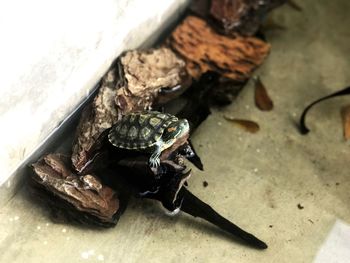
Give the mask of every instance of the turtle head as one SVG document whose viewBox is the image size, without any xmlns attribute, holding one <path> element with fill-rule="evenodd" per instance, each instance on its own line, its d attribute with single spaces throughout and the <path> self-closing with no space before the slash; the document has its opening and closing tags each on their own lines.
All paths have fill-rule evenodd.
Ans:
<svg viewBox="0 0 350 263">
<path fill-rule="evenodd" d="M 165 143 L 169 142 L 173 142 L 172 143 L 177 139 L 188 133 L 190 128 L 189 129 L 189 124 L 187 120 L 186 119 L 183 119 L 170 123 L 167 128 L 165 128 L 162 138 Z"/>
</svg>

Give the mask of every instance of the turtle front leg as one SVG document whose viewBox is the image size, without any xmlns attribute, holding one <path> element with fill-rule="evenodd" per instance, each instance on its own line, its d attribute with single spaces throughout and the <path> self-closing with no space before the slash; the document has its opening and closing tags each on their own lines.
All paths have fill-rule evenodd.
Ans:
<svg viewBox="0 0 350 263">
<path fill-rule="evenodd" d="M 151 169 L 152 168 L 158 168 L 160 165 L 160 156 L 163 150 L 167 149 L 168 148 L 172 145 L 173 145 L 176 140 L 175 139 L 171 139 L 166 141 L 160 141 L 155 144 L 155 149 L 151 156 L 150 157 L 149 161 Z"/>
<path fill-rule="evenodd" d="M 154 151 L 150 157 L 149 160 L 149 164 L 151 168 L 158 168 L 160 165 L 160 156 L 162 152 L 162 145 L 159 143 L 157 143 Z"/>
</svg>

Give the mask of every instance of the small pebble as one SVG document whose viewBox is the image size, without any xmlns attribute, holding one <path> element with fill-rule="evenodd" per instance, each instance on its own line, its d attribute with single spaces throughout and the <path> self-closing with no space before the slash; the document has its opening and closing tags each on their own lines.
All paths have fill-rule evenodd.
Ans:
<svg viewBox="0 0 350 263">
<path fill-rule="evenodd" d="M 256 152 L 259 153 L 260 153 L 260 149 L 256 149 Z"/>
<path fill-rule="evenodd" d="M 255 168 L 254 171 L 255 173 L 258 172 L 258 168 Z"/>
<path fill-rule="evenodd" d="M 63 233 L 66 233 L 67 231 L 64 227 L 62 230 Z"/>
<path fill-rule="evenodd" d="M 41 226 L 37 226 L 37 230 L 40 230 L 41 228 Z"/>
<path fill-rule="evenodd" d="M 97 259 L 100 261 L 104 261 L 104 257 L 101 253 L 100 255 L 98 255 Z"/>
<path fill-rule="evenodd" d="M 14 219 L 15 221 L 19 220 L 19 216 L 15 216 Z"/>
<path fill-rule="evenodd" d="M 203 187 L 207 187 L 208 186 L 208 182 L 207 181 L 203 181 Z"/>
<path fill-rule="evenodd" d="M 217 122 L 218 127 L 219 126 L 222 126 L 222 122 Z"/>
<path fill-rule="evenodd" d="M 45 244 L 43 245 L 47 245 L 48 242 L 46 241 L 42 242 Z"/>
<path fill-rule="evenodd" d="M 297 205 L 298 209 L 302 210 L 300 209 L 304 209 L 304 205 L 303 207 L 300 203 Z"/>
</svg>

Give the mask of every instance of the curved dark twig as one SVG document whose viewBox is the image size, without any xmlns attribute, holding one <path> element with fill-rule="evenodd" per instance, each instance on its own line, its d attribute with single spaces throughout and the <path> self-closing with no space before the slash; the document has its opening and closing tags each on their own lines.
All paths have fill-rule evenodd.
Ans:
<svg viewBox="0 0 350 263">
<path fill-rule="evenodd" d="M 333 97 L 341 96 L 350 94 L 350 86 L 341 90 L 326 96 L 319 99 L 313 102 L 305 108 L 302 114 L 299 122 L 300 124 L 300 133 L 304 135 L 308 133 L 310 131 L 307 127 L 305 123 L 305 119 L 308 112 L 314 105 L 322 101 L 329 99 Z"/>
</svg>

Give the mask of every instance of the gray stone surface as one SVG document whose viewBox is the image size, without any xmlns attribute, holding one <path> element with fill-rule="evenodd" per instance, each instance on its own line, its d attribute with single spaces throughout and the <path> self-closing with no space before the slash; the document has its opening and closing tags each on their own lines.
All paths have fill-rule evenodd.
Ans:
<svg viewBox="0 0 350 263">
<path fill-rule="evenodd" d="M 273 112 L 262 112 L 255 108 L 253 97 L 253 83 L 249 82 L 234 105 L 215 111 L 201 126 L 194 135 L 193 141 L 205 165 L 205 172 L 195 170 L 190 182 L 190 190 L 210 204 L 226 217 L 265 240 L 270 246 L 266 251 L 259 251 L 242 246 L 206 223 L 183 214 L 170 218 L 164 215 L 156 203 L 149 201 L 133 200 L 115 229 L 96 230 L 51 222 L 46 211 L 29 200 L 26 190 L 20 191 L 0 212 L 0 262 L 9 262 L 128 262 L 311 262 L 337 219 L 350 223 L 350 183 L 348 169 L 350 147 L 343 139 L 339 108 L 349 102 L 349 98 L 341 98 L 326 102 L 311 111 L 307 119 L 312 132 L 306 136 L 299 135 L 295 126 L 303 107 L 316 98 L 349 85 L 350 49 L 349 15 L 350 1 L 299 1 L 304 9 L 302 13 L 294 11 L 286 6 L 274 12 L 273 17 L 288 29 L 284 31 L 270 31 L 267 36 L 273 47 L 270 56 L 258 72 L 266 86 L 275 104 Z M 247 133 L 223 119 L 224 114 L 239 118 L 256 120 L 262 129 L 256 134 Z M 201 185 L 205 179 L 210 184 L 205 188 Z M 298 209 L 297 204 L 303 205 L 304 209 Z"/>
</svg>

